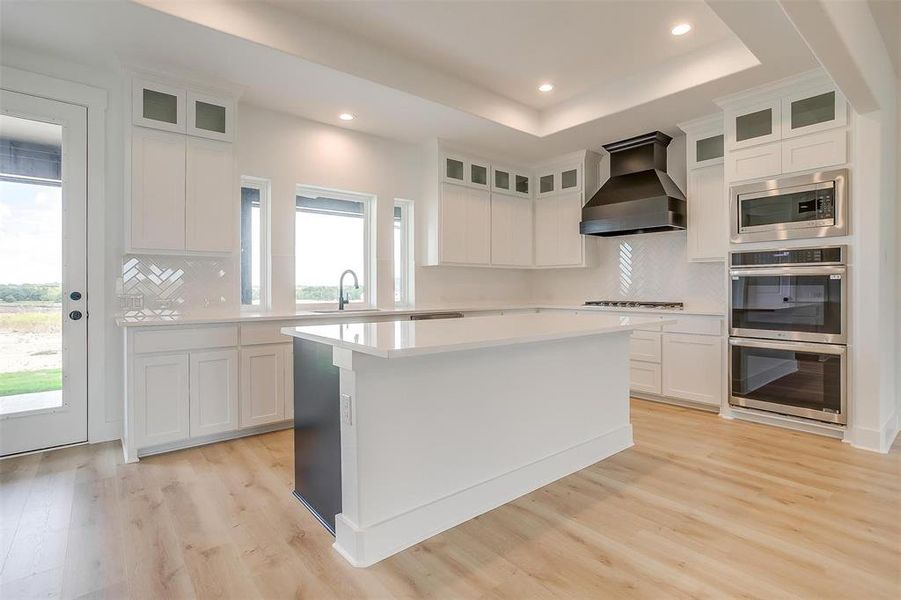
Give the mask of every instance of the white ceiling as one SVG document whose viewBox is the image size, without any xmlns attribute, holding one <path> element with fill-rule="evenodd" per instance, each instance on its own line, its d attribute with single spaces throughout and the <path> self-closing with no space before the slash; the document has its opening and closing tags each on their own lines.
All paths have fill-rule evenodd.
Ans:
<svg viewBox="0 0 901 600">
<path fill-rule="evenodd" d="M 228 0 L 167 1 L 167 0 L 48 2 L 0 2 L 0 49 L 11 57 L 24 50 L 111 69 L 122 63 L 165 74 L 244 88 L 241 101 L 354 130 L 414 143 L 437 137 L 470 149 L 526 162 L 601 144 L 656 129 L 676 134 L 675 123 L 714 112 L 713 98 L 813 68 L 817 64 L 776 1 L 667 3 L 694 11 L 696 37 L 675 48 L 668 29 L 677 12 L 657 6 L 662 14 L 650 28 L 649 19 L 625 29 L 628 19 L 644 14 L 643 2 L 553 3 L 578 35 L 557 32 L 532 46 L 513 26 L 547 14 L 548 3 L 491 2 L 459 3 L 477 12 L 477 18 L 451 18 L 458 33 L 445 31 L 434 20 L 441 9 L 420 6 L 419 3 L 369 3 L 354 5 L 366 16 L 381 6 L 388 16 L 370 19 L 374 31 L 408 32 L 419 22 L 398 10 L 422 11 L 423 29 L 431 30 L 437 41 L 428 51 L 437 55 L 454 37 L 470 49 L 460 53 L 462 59 L 446 52 L 444 67 L 437 68 L 437 58 L 424 58 L 426 52 L 375 43 L 354 32 L 346 22 L 339 29 L 329 6 L 278 6 L 261 2 L 233 2 Z M 533 63 L 552 53 L 555 59 L 544 61 L 558 86 L 552 105 L 539 107 L 533 91 L 525 89 L 517 99 L 515 87 L 534 87 Z M 630 55 L 602 33 L 593 38 L 581 34 L 600 31 L 610 23 L 623 30 L 615 40 L 626 42 L 633 37 L 645 44 L 655 35 L 671 46 L 658 57 L 659 48 Z M 512 26 L 493 33 L 482 15 L 497 14 L 498 7 L 514 12 L 505 22 Z M 465 78 L 466 68 L 460 66 L 484 53 L 492 56 L 481 75 Z M 429 37 L 411 34 L 402 44 L 429 44 Z M 338 122 L 335 116 L 344 110 L 357 114 L 353 123 Z M 510 72 L 503 82 L 487 86 L 484 77 L 494 80 L 492 73 Z M 600 30 L 585 25 L 590 20 L 599 21 Z M 304 10 L 317 13 L 315 18 L 305 16 Z"/>
<path fill-rule="evenodd" d="M 303 1 L 271 0 L 289 10 L 421 62 L 433 68 L 533 108 L 542 109 L 642 71 L 719 43 L 735 36 L 703 1 L 567 2 L 477 2 L 443 1 L 424 2 L 370 1 Z M 694 30 L 680 37 L 670 35 L 671 28 L 678 23 L 691 23 Z M 545 80 L 555 84 L 554 91 L 545 95 L 536 89 Z"/>
</svg>

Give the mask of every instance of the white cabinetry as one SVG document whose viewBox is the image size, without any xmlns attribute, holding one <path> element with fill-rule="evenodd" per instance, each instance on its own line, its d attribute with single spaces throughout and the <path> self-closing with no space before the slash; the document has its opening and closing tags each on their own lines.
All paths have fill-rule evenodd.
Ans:
<svg viewBox="0 0 901 600">
<path fill-rule="evenodd" d="M 186 137 L 178 134 L 138 128 L 134 128 L 132 139 L 131 229 L 131 247 L 139 249 L 183 250 L 185 246 L 185 173 Z"/>
<path fill-rule="evenodd" d="M 439 248 L 441 264 L 459 264 L 486 265 L 490 263 L 491 210 L 490 195 L 488 191 L 454 184 L 441 183 L 439 222 Z"/>
<path fill-rule="evenodd" d="M 583 196 L 580 191 L 566 194 L 558 194 L 535 199 L 535 265 L 541 267 L 567 267 L 584 265 L 584 238 L 579 232 L 579 224 L 581 220 L 582 200 Z"/>
<path fill-rule="evenodd" d="M 687 176 L 687 205 L 688 213 L 687 242 L 687 253 L 689 261 L 724 261 L 727 253 L 728 245 L 728 214 L 723 165 L 719 164 L 689 170 Z"/>
<path fill-rule="evenodd" d="M 235 170 L 235 152 L 231 141 L 234 136 L 234 100 L 182 88 L 134 78 L 131 137 L 129 235 L 128 252 L 205 253 L 231 253 L 238 247 L 237 224 L 239 188 Z"/>
<path fill-rule="evenodd" d="M 817 71 L 801 75 L 791 80 L 717 101 L 724 110 L 726 154 L 726 179 L 728 183 L 768 178 L 786 174 L 817 170 L 845 164 L 848 158 L 848 103 L 825 72 Z"/>
<path fill-rule="evenodd" d="M 198 437 L 220 433 L 236 429 L 238 425 L 238 365 L 236 349 L 190 352 L 190 437 Z"/>
<path fill-rule="evenodd" d="M 238 238 L 236 229 L 239 187 L 234 175 L 234 156 L 232 145 L 228 143 L 188 137 L 186 158 L 185 203 L 185 229 L 186 249 L 192 251 L 229 252 L 234 249 Z"/>
<path fill-rule="evenodd" d="M 533 265 L 533 248 L 532 239 L 533 217 L 532 200 L 525 198 L 498 193 L 491 195 L 491 265 L 526 267 Z"/>
<path fill-rule="evenodd" d="M 687 172 L 687 254 L 689 261 L 724 261 L 728 247 L 728 200 L 725 186 L 723 117 L 720 113 L 711 116 L 680 124 L 680 128 L 686 132 Z"/>
<path fill-rule="evenodd" d="M 722 373 L 723 341 L 720 336 L 671 333 L 664 333 L 662 337 L 662 395 L 669 397 L 718 406 L 720 402 L 722 386 Z"/>
<path fill-rule="evenodd" d="M 241 406 L 240 427 L 257 426 L 284 420 L 286 416 L 287 402 L 287 379 L 290 374 L 289 363 L 292 357 L 291 344 L 265 344 L 241 349 Z M 293 397 L 290 404 L 293 408 Z"/>
<path fill-rule="evenodd" d="M 134 440 L 134 445 L 139 448 L 169 443 L 186 439 L 190 434 L 190 423 L 188 393 L 188 355 L 184 353 L 135 357 L 133 364 L 133 384 L 132 389 L 133 407 L 132 424 L 129 432 Z"/>
</svg>

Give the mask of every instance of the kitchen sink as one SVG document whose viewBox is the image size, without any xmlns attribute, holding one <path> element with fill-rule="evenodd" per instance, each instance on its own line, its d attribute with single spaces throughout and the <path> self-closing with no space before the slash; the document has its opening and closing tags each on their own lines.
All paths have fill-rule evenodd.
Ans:
<svg viewBox="0 0 901 600">
<path fill-rule="evenodd" d="M 352 314 L 363 313 L 380 312 L 380 309 L 376 308 L 362 308 L 360 309 L 347 309 L 341 310 L 335 309 L 315 310 L 309 311 L 318 314 Z"/>
</svg>

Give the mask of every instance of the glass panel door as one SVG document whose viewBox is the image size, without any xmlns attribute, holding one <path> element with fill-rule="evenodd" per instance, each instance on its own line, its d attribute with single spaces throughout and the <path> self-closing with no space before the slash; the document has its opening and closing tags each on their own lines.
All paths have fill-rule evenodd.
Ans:
<svg viewBox="0 0 901 600">
<path fill-rule="evenodd" d="M 86 369 L 86 338 L 87 304 L 85 285 L 86 110 L 82 107 L 6 91 L 0 94 L 0 277 L 0 456 L 87 440 Z"/>
</svg>

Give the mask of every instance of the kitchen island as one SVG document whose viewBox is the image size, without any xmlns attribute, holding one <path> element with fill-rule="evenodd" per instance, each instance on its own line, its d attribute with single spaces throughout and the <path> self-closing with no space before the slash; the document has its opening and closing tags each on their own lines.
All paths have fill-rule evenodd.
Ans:
<svg viewBox="0 0 901 600">
<path fill-rule="evenodd" d="M 541 313 L 428 321 L 345 323 L 284 328 L 281 332 L 294 338 L 295 494 L 336 536 L 335 547 L 352 565 L 368 566 L 425 539 L 633 445 L 629 413 L 629 335 L 632 330 L 648 323 L 661 324 L 660 319 L 633 316 L 545 314 Z"/>
</svg>

